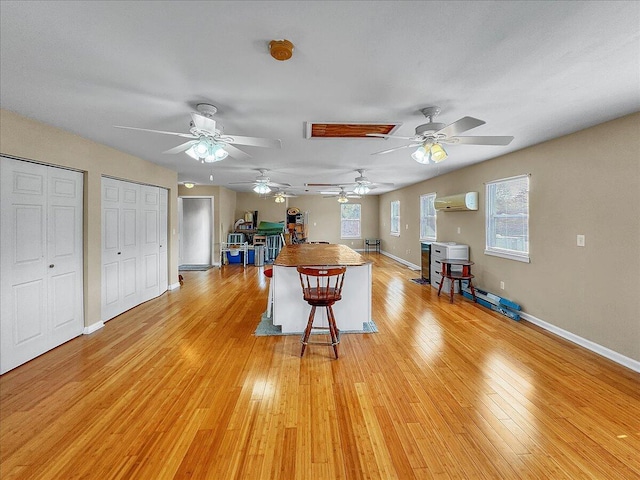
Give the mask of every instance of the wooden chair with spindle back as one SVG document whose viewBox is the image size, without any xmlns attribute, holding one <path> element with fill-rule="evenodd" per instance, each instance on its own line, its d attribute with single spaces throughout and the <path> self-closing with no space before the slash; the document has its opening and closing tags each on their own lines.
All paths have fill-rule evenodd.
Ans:
<svg viewBox="0 0 640 480">
<path fill-rule="evenodd" d="M 341 296 L 346 270 L 346 266 L 298 266 L 297 270 L 299 274 L 304 300 L 311 305 L 309 319 L 301 340 L 302 346 L 300 355 L 303 356 L 307 345 L 310 344 L 309 339 L 312 329 L 327 329 L 332 340 L 329 342 L 313 342 L 313 344 L 332 346 L 334 350 L 335 358 L 338 358 L 339 331 L 337 327 L 335 317 L 332 306 L 343 297 Z M 313 325 L 317 307 L 322 307 L 326 309 L 328 327 Z"/>
</svg>

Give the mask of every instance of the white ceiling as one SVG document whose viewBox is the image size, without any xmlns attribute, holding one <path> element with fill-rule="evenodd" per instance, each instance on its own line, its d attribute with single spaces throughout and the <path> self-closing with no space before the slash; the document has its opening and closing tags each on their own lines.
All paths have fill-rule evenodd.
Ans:
<svg viewBox="0 0 640 480">
<path fill-rule="evenodd" d="M 259 168 L 267 168 L 272 181 L 292 184 L 353 182 L 356 168 L 365 168 L 370 181 L 395 182 L 394 188 L 378 188 L 372 194 L 392 190 L 640 110 L 640 2 L 588 1 L 449 2 L 359 1 L 106 2 L 4 1 L 0 2 L 1 106 L 177 171 L 179 180 L 207 184 L 213 168 L 214 183 L 242 192 L 251 189 L 228 186 L 229 182 L 253 180 Z M 420 165 L 411 159 L 409 149 L 372 157 L 371 153 L 408 143 L 397 139 L 304 139 L 304 122 L 402 122 L 396 134 L 410 137 L 425 119 L 418 109 L 433 105 L 443 109 L 436 121 L 449 124 L 466 115 L 487 121 L 468 135 L 512 135 L 516 139 L 507 147 L 457 145 L 448 147 L 449 159 L 437 165 Z M 121 125 L 186 133 L 196 104 L 204 102 L 218 106 L 217 120 L 226 133 L 282 139 L 282 150 L 239 147 L 253 157 L 249 161 L 229 158 L 212 166 L 201 165 L 184 154 L 170 155 L 161 153 L 185 140 L 175 137 L 112 128 Z M 268 55 L 269 40 L 286 38 L 295 44 L 293 58 L 282 63 Z"/>
</svg>

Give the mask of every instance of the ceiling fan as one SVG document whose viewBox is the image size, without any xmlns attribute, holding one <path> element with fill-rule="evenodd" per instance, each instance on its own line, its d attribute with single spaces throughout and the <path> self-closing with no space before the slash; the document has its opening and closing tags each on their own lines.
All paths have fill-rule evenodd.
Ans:
<svg viewBox="0 0 640 480">
<path fill-rule="evenodd" d="M 191 157 L 204 163 L 211 163 L 223 160 L 229 155 L 237 159 L 247 159 L 252 157 L 233 145 L 242 145 L 273 148 L 281 148 L 281 141 L 277 139 L 271 139 L 224 134 L 221 125 L 216 126 L 216 121 L 212 118 L 218 109 L 213 105 L 201 103 L 196 106 L 197 112 L 192 112 L 189 133 L 171 132 L 124 126 L 113 126 L 117 128 L 135 130 L 176 136 L 190 139 L 190 140 L 162 153 L 173 154 L 184 152 Z"/>
<path fill-rule="evenodd" d="M 271 187 L 279 188 L 290 187 L 291 185 L 287 183 L 280 183 L 272 182 L 268 176 L 266 176 L 267 169 L 257 169 L 260 173 L 254 181 L 233 182 L 228 185 L 242 185 L 251 184 L 254 186 L 253 191 L 259 194 L 263 195 L 267 194 L 271 192 Z"/>
<path fill-rule="evenodd" d="M 471 117 L 464 117 L 448 125 L 432 121 L 441 112 L 440 107 L 433 107 L 422 108 L 421 112 L 429 122 L 416 127 L 414 136 L 408 137 L 384 134 L 370 133 L 366 136 L 389 138 L 397 138 L 411 141 L 409 144 L 373 153 L 374 154 L 384 154 L 406 148 L 416 148 L 411 157 L 419 163 L 427 164 L 431 162 L 438 163 L 447 158 L 448 154 L 440 144 L 452 144 L 506 146 L 513 140 L 514 136 L 457 136 L 460 134 L 484 124 L 487 122 Z"/>
<path fill-rule="evenodd" d="M 353 183 L 329 184 L 324 184 L 308 183 L 304 186 L 315 187 L 353 187 L 353 193 L 359 195 L 364 195 L 378 186 L 393 186 L 393 183 L 371 182 L 365 175 L 365 169 L 357 169 L 356 171 L 359 175 Z"/>
<path fill-rule="evenodd" d="M 270 196 L 274 198 L 275 199 L 275 203 L 284 203 L 286 198 L 297 198 L 298 195 L 293 194 L 289 193 L 284 189 L 277 188 L 274 193 Z"/>
<path fill-rule="evenodd" d="M 340 186 L 340 191 L 335 193 L 333 192 L 320 192 L 323 194 L 323 198 L 337 198 L 338 203 L 347 203 L 349 200 L 349 198 L 361 198 L 361 196 L 351 192 L 347 192 L 345 186 Z"/>
</svg>

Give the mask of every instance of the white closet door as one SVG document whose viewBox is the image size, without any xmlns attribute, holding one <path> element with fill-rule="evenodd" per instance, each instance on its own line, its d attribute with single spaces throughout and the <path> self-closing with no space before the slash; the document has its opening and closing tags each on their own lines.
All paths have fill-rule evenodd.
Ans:
<svg viewBox="0 0 640 480">
<path fill-rule="evenodd" d="M 140 298 L 141 294 L 140 284 L 141 266 L 139 225 L 140 221 L 140 185 L 121 181 L 122 203 L 121 202 L 120 229 L 121 236 L 119 253 L 120 269 L 121 305 L 121 313 L 141 303 Z"/>
<path fill-rule="evenodd" d="M 0 198 L 1 222 L 0 243 L 2 279 L 0 283 L 1 340 L 0 373 L 5 372 L 81 334 L 84 327 L 82 285 L 83 280 L 82 261 L 82 202 L 83 180 L 81 173 L 10 159 L 2 157 L 0 169 Z"/>
<path fill-rule="evenodd" d="M 159 199 L 159 187 L 141 186 L 141 191 L 142 209 L 140 226 L 141 228 L 141 283 L 141 301 L 145 301 L 159 296 Z"/>
<path fill-rule="evenodd" d="M 165 194 L 163 218 L 161 218 L 161 188 L 143 185 L 103 177 L 102 182 L 103 267 L 102 304 L 102 320 L 106 321 L 146 301 L 156 297 L 166 290 L 167 279 L 166 252 L 166 228 L 167 222 L 166 199 L 167 193 L 164 189 Z M 160 245 L 161 238 L 164 238 L 164 287 L 162 287 L 162 276 Z M 164 227 L 164 236 L 160 233 Z"/>
<path fill-rule="evenodd" d="M 160 187 L 159 192 L 160 203 L 159 201 L 159 290 L 159 294 L 164 293 L 168 287 L 168 251 L 167 247 L 168 235 L 168 190 Z"/>
<path fill-rule="evenodd" d="M 122 194 L 120 184 L 117 180 L 102 178 L 102 320 L 106 321 L 122 312 L 122 296 L 120 280 L 121 272 L 121 265 L 120 261 L 122 253 L 120 245 L 121 231 L 121 212 Z"/>
<path fill-rule="evenodd" d="M 102 284 L 102 320 L 106 321 L 135 306 L 140 303 L 140 238 L 139 223 L 140 185 L 107 178 L 102 178 L 102 230 L 103 252 L 102 263 L 103 267 Z"/>
<path fill-rule="evenodd" d="M 82 251 L 83 178 L 81 173 L 55 168 L 49 168 L 48 245 L 48 307 L 54 344 L 58 345 L 82 333 L 84 325 L 83 312 L 83 274 Z"/>
</svg>

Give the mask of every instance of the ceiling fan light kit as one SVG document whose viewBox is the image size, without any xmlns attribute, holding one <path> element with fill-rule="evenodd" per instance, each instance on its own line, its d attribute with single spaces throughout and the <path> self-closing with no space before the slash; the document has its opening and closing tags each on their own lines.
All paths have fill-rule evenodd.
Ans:
<svg viewBox="0 0 640 480">
<path fill-rule="evenodd" d="M 412 153 L 411 157 L 417 162 L 421 164 L 438 163 L 444 160 L 448 157 L 448 154 L 440 144 L 425 143 L 425 144 L 420 146 Z"/>
<path fill-rule="evenodd" d="M 271 192 L 270 188 L 267 184 L 263 183 L 258 183 L 258 184 L 254 186 L 253 191 L 259 194 L 267 194 Z"/>
<path fill-rule="evenodd" d="M 360 195 L 365 195 L 370 192 L 370 187 L 365 184 L 358 184 L 353 190 L 355 194 Z"/>
<path fill-rule="evenodd" d="M 275 203 L 283 203 L 285 202 L 285 198 L 284 195 L 276 195 L 275 198 Z"/>
<path fill-rule="evenodd" d="M 279 61 L 285 61 L 291 58 L 293 53 L 294 45 L 288 40 L 284 39 L 282 40 L 272 40 L 269 44 L 269 50 L 272 57 Z"/>
<path fill-rule="evenodd" d="M 438 163 L 444 160 L 448 157 L 447 153 L 441 145 L 436 143 L 436 144 L 432 145 L 430 151 L 430 156 L 432 160 L 436 163 Z"/>
</svg>

